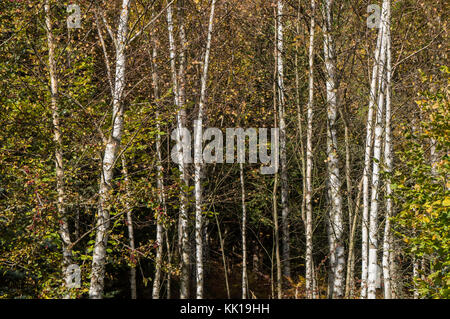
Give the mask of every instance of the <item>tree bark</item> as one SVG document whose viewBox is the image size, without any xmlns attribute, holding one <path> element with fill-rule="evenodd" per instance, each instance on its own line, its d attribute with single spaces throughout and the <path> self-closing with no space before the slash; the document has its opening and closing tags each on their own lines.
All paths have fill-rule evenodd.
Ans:
<svg viewBox="0 0 450 319">
<path fill-rule="evenodd" d="M 188 185 L 185 167 L 183 152 L 185 150 L 179 149 L 177 152 L 178 166 L 180 173 L 181 190 L 180 191 L 180 204 L 179 227 L 179 237 L 181 260 L 181 271 L 180 294 L 180 298 L 183 299 L 189 298 L 189 278 L 190 273 L 189 268 L 190 262 L 189 245 L 188 222 L 187 202 L 186 189 Z M 177 117 L 178 141 L 182 141 L 181 131 L 183 127 L 184 107 L 184 103 L 182 104 L 184 100 L 184 93 L 179 94 L 184 91 L 184 71 L 181 78 L 182 84 L 179 88 L 176 66 L 176 50 L 173 27 L 173 13 L 172 4 L 170 4 L 167 9 L 167 16 L 169 39 L 170 62 L 175 106 L 177 107 Z M 181 52 L 184 52 L 184 48 Z"/>
<path fill-rule="evenodd" d="M 288 187 L 287 166 L 286 143 L 285 105 L 284 78 L 284 64 L 283 59 L 284 45 L 283 34 L 284 36 L 283 13 L 283 9 L 284 5 L 282 0 L 277 0 L 277 10 L 276 19 L 277 21 L 276 36 L 277 73 L 278 103 L 280 141 L 280 157 L 281 171 L 280 176 L 281 200 L 282 234 L 282 238 L 281 242 L 282 246 L 282 272 L 284 277 L 290 278 L 290 264 L 289 231 L 289 224 Z"/>
<path fill-rule="evenodd" d="M 71 277 L 66 268 L 72 263 L 72 257 L 70 233 L 69 228 L 66 211 L 65 195 L 64 174 L 63 149 L 62 131 L 60 123 L 58 99 L 58 79 L 55 58 L 55 47 L 52 26 L 49 0 L 46 0 L 44 5 L 45 15 L 45 20 L 47 32 L 48 56 L 48 63 L 50 79 L 51 99 L 52 120 L 53 128 L 53 137 L 55 144 L 55 163 L 57 198 L 57 208 L 60 224 L 59 234 L 62 241 L 62 253 L 63 255 L 62 272 L 65 283 L 68 285 Z M 65 295 L 65 299 L 69 297 L 68 290 Z"/>
<path fill-rule="evenodd" d="M 386 84 L 385 70 L 387 23 L 386 25 L 387 12 L 389 4 L 389 0 L 384 0 L 383 3 L 381 22 L 381 41 L 379 61 L 378 74 L 379 87 L 375 125 L 374 140 L 374 147 L 371 192 L 371 201 L 369 221 L 369 255 L 367 299 L 376 299 L 376 287 L 378 268 L 377 256 L 378 252 L 378 210 L 379 194 L 378 190 L 380 181 L 379 173 L 380 169 L 381 151 L 381 146 L 383 130 L 383 124 L 384 104 Z"/>
<path fill-rule="evenodd" d="M 386 93 L 385 128 L 384 161 L 386 173 L 386 188 L 385 195 L 386 199 L 385 226 L 383 244 L 383 256 L 382 260 L 384 284 L 384 299 L 391 299 L 393 295 L 392 292 L 392 281 L 393 273 L 390 272 L 394 267 L 389 264 L 394 262 L 391 257 L 392 251 L 392 238 L 390 218 L 393 216 L 393 205 L 391 183 L 390 177 L 393 170 L 392 137 L 391 132 L 391 52 L 390 18 L 390 7 L 388 7 L 387 22 L 386 66 Z"/>
<path fill-rule="evenodd" d="M 277 270 L 276 277 L 276 286 L 277 298 L 280 299 L 282 298 L 282 269 L 281 263 L 279 233 L 277 201 L 278 177 L 278 173 L 276 168 L 274 176 L 274 181 L 272 197 L 273 207 L 274 236 L 274 242 L 276 265 Z M 274 49 L 275 66 L 274 71 L 273 93 L 274 123 L 274 127 L 277 128 L 277 84 L 278 64 L 277 47 L 275 44 Z M 272 295 L 275 299 L 274 291 L 273 278 L 273 252 L 272 250 L 271 267 Z M 273 146 L 272 150 L 277 149 L 279 145 L 277 143 Z M 277 30 L 278 19 L 275 19 L 275 29 Z M 277 18 L 277 13 L 274 7 L 274 14 Z M 279 162 L 275 163 L 275 167 L 278 168 L 278 163 Z M 275 35 L 275 41 L 277 38 L 277 32 Z"/>
<path fill-rule="evenodd" d="M 342 298 L 344 294 L 344 284 L 345 280 L 344 275 L 345 261 L 343 239 L 343 220 L 342 207 L 341 184 L 339 169 L 339 159 L 338 154 L 336 121 L 338 110 L 336 68 L 334 42 L 332 34 L 332 0 L 326 0 L 324 4 L 324 21 L 323 25 L 324 37 L 324 51 L 326 74 L 327 112 L 327 154 L 328 182 L 331 205 L 329 220 L 330 263 L 331 263 L 332 278 L 330 294 L 332 298 Z"/>
<path fill-rule="evenodd" d="M 108 203 L 109 194 L 111 190 L 111 184 L 113 177 L 113 170 L 117 157 L 118 150 L 120 145 L 123 127 L 123 107 L 122 100 L 125 83 L 126 57 L 125 53 L 128 28 L 128 23 L 130 0 L 123 0 L 121 10 L 116 40 L 116 64 L 113 103 L 112 123 L 113 127 L 106 145 L 103 157 L 100 184 L 97 223 L 97 229 L 92 263 L 91 280 L 89 292 L 90 299 L 101 299 L 103 294 L 106 256 L 106 250 L 110 221 L 110 217 Z"/>
<path fill-rule="evenodd" d="M 362 261 L 361 290 L 361 298 L 367 298 L 368 259 L 368 248 L 369 218 L 369 197 L 370 169 L 373 141 L 373 121 L 374 107 L 376 103 L 378 79 L 379 59 L 382 39 L 381 35 L 381 31 L 379 31 L 375 51 L 374 64 L 372 70 L 371 81 L 370 85 L 369 98 L 366 133 L 363 179 L 363 202 L 362 225 Z"/>
<path fill-rule="evenodd" d="M 242 236 L 242 299 L 248 299 L 248 288 L 247 267 L 247 253 L 246 240 L 247 216 L 246 207 L 245 186 L 243 166 L 243 163 L 240 163 L 240 176 L 241 190 L 242 212 L 242 228 L 241 232 Z"/>
<path fill-rule="evenodd" d="M 311 14 L 310 27 L 309 50 L 309 71 L 308 92 L 309 94 L 307 110 L 307 131 L 306 154 L 306 298 L 314 298 L 314 292 L 315 288 L 313 284 L 314 283 L 313 264 L 313 220 L 312 197 L 312 180 L 313 158 L 313 148 L 312 144 L 313 130 L 314 102 L 314 46 L 315 24 L 315 0 L 311 0 Z"/>
<path fill-rule="evenodd" d="M 153 281 L 152 294 L 153 299 L 160 299 L 161 277 L 161 272 L 163 260 L 164 230 L 163 219 L 167 211 L 165 196 L 164 179 L 161 150 L 161 136 L 159 133 L 161 129 L 158 106 L 159 102 L 159 86 L 158 71 L 156 62 L 157 56 L 157 45 L 153 35 L 152 36 L 152 64 L 153 68 L 152 73 L 152 80 L 154 101 L 157 105 L 157 110 L 155 115 L 157 120 L 156 123 L 156 128 L 158 132 L 156 139 L 157 167 L 157 182 L 159 209 L 156 219 L 157 223 L 156 230 L 156 238 L 157 246 L 156 253 L 155 276 Z M 170 288 L 170 284 L 168 284 L 168 295 L 170 296 L 169 290 Z M 170 280 L 170 274 L 168 274 L 168 283 Z M 169 249 L 166 253 L 170 254 Z M 167 237 L 166 240 L 170 240 Z"/>
<path fill-rule="evenodd" d="M 210 53 L 212 35 L 214 18 L 215 4 L 216 0 L 212 0 L 208 29 L 207 40 L 202 71 L 200 97 L 199 107 L 194 141 L 194 161 L 195 171 L 194 175 L 195 189 L 195 206 L 196 210 L 195 217 L 195 231 L 196 253 L 196 295 L 197 299 L 203 299 L 204 281 L 203 250 L 203 219 L 202 200 L 201 177 L 201 172 L 203 160 L 202 157 L 202 146 L 204 107 L 206 100 L 207 79 Z"/>
<path fill-rule="evenodd" d="M 363 183 L 362 178 L 359 184 L 358 188 L 356 204 L 353 216 L 353 218 L 350 222 L 352 223 L 349 241 L 349 247 L 347 263 L 347 270 L 346 285 L 345 296 L 348 298 L 354 298 L 354 279 L 355 257 L 355 253 L 354 249 L 355 245 L 355 237 L 358 218 L 360 207 L 360 202 Z"/>
</svg>

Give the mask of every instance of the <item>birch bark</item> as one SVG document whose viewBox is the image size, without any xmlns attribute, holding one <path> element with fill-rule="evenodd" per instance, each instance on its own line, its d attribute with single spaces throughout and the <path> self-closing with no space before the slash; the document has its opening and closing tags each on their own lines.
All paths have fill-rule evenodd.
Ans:
<svg viewBox="0 0 450 319">
<path fill-rule="evenodd" d="M 59 232 L 62 242 L 62 247 L 63 259 L 62 270 L 64 281 L 68 284 L 71 277 L 67 270 L 67 268 L 72 262 L 71 240 L 65 205 L 64 167 L 63 158 L 63 147 L 62 132 L 59 115 L 58 94 L 58 81 L 55 58 L 55 49 L 54 38 L 52 30 L 52 26 L 49 0 L 46 0 L 44 6 L 46 27 L 47 31 L 48 57 L 48 62 L 50 79 L 51 99 L 52 120 L 53 130 L 53 138 L 55 142 L 55 164 L 57 196 L 57 205 L 58 215 L 60 219 L 60 227 Z"/>
<path fill-rule="evenodd" d="M 314 291 L 313 260 L 313 230 L 312 226 L 313 221 L 312 198 L 312 180 L 313 158 L 313 148 L 312 144 L 314 107 L 314 47 L 315 25 L 315 0 L 311 0 L 311 14 L 310 27 L 309 50 L 309 71 L 308 92 L 309 94 L 307 110 L 307 131 L 306 154 L 306 297 L 310 299 L 314 297 Z"/>
<path fill-rule="evenodd" d="M 273 250 L 275 250 L 275 257 L 277 270 L 276 277 L 276 284 L 277 298 L 280 299 L 282 298 L 282 269 L 280 251 L 279 228 L 279 221 L 277 203 L 278 175 L 277 169 L 274 175 L 274 182 L 272 195 L 273 209 L 274 237 L 273 235 L 274 246 L 272 250 L 271 267 L 271 277 L 272 297 L 275 298 L 273 287 L 274 289 L 273 281 Z M 275 129 L 277 126 L 277 85 L 278 63 L 277 45 L 275 44 L 274 47 L 274 57 L 275 61 L 274 65 L 273 84 L 273 103 L 274 125 Z M 275 25 L 275 29 L 278 30 L 277 24 L 278 26 L 277 12 L 274 7 Z M 275 139 L 275 144 L 273 149 L 278 149 L 279 145 Z M 278 167 L 278 159 L 276 156 L 275 161 L 275 167 Z M 275 33 L 275 43 L 277 42 L 277 33 Z"/>
<path fill-rule="evenodd" d="M 242 294 L 242 299 L 248 299 L 248 288 L 247 265 L 247 252 L 246 239 L 247 217 L 246 205 L 245 188 L 244 174 L 243 167 L 243 163 L 240 163 L 240 176 L 241 190 L 242 212 L 242 231 L 241 229 L 242 237 Z"/>
<path fill-rule="evenodd" d="M 334 42 L 332 34 L 332 8 L 333 0 L 326 0 L 324 4 L 324 22 L 323 26 L 324 36 L 324 51 L 326 75 L 327 109 L 327 152 L 328 182 L 331 205 L 329 220 L 330 252 L 330 259 L 332 275 L 332 285 L 330 293 L 333 298 L 341 298 L 344 294 L 344 270 L 345 266 L 344 247 L 342 240 L 343 230 L 342 198 L 341 193 L 341 185 L 339 169 L 339 159 L 337 151 L 337 136 L 336 121 L 338 110 L 336 68 Z"/>
<path fill-rule="evenodd" d="M 113 170 L 117 157 L 118 150 L 120 145 L 123 127 L 123 106 L 122 101 L 125 84 L 126 57 L 125 52 L 128 29 L 128 23 L 130 0 L 123 0 L 122 3 L 116 39 L 116 66 L 114 84 L 113 109 L 112 118 L 112 129 L 109 138 L 105 147 L 101 173 L 97 222 L 97 229 L 92 263 L 91 280 L 89 292 L 90 299 L 101 299 L 103 294 L 106 256 L 106 250 L 110 221 L 110 217 L 108 205 L 108 199 L 111 188 L 111 183 L 113 176 Z"/>
<path fill-rule="evenodd" d="M 158 199 L 160 210 L 158 211 L 156 231 L 156 240 L 157 244 L 156 255 L 155 276 L 153 281 L 152 294 L 153 299 L 160 299 L 161 277 L 161 273 L 163 258 L 164 232 L 163 216 L 167 210 L 166 206 L 165 195 L 162 160 L 161 149 L 161 135 L 158 133 L 161 131 L 161 127 L 159 117 L 159 112 L 158 107 L 155 115 L 157 119 L 156 128 L 158 132 L 156 139 L 157 167 L 157 179 Z M 158 71 L 156 62 L 157 56 L 157 45 L 153 35 L 152 36 L 152 68 L 153 66 L 152 75 L 152 80 L 154 101 L 158 104 L 159 98 L 159 86 Z M 169 249 L 166 253 L 170 254 Z M 170 289 L 170 285 L 168 285 L 168 290 Z"/>
<path fill-rule="evenodd" d="M 378 79 L 379 59 L 381 48 L 382 33 L 381 28 L 378 34 L 374 57 L 374 64 L 372 70 L 371 81 L 370 85 L 368 110 L 366 132 L 365 152 L 363 176 L 363 202 L 362 225 L 362 257 L 361 294 L 361 298 L 367 298 L 368 257 L 368 245 L 369 223 L 369 191 L 371 158 L 373 142 L 373 121 L 374 107 L 376 103 Z"/>
<path fill-rule="evenodd" d="M 281 172 L 280 174 L 281 202 L 282 234 L 282 268 L 283 276 L 290 278 L 289 225 L 288 188 L 287 164 L 286 145 L 286 135 L 285 112 L 284 64 L 283 58 L 284 46 L 284 42 L 283 37 L 284 33 L 283 16 L 283 10 L 284 4 L 282 0 L 277 0 L 277 13 L 276 17 L 277 23 L 276 37 L 277 55 L 277 74 L 279 123 L 280 141 L 280 156 Z"/>
<path fill-rule="evenodd" d="M 181 300 L 189 297 L 189 266 L 190 262 L 189 249 L 188 218 L 186 193 L 187 183 L 187 178 L 185 170 L 185 165 L 184 160 L 183 151 L 180 147 L 177 151 L 177 158 L 179 163 L 178 167 L 180 172 L 180 180 L 181 184 L 180 197 L 179 238 L 181 259 L 181 272 L 180 295 Z M 176 49 L 174 36 L 173 15 L 172 3 L 167 8 L 167 16 L 169 39 L 170 63 L 174 97 L 174 103 L 178 110 L 176 115 L 177 121 L 178 136 L 177 137 L 179 142 L 183 141 L 181 134 L 183 128 L 184 106 L 180 101 L 184 100 L 184 93 L 181 94 L 181 100 L 180 98 L 180 88 L 178 84 L 178 80 L 176 66 Z M 182 81 L 184 84 L 184 74 L 183 72 Z M 181 91 L 183 91 L 183 85 L 182 83 Z"/>
<path fill-rule="evenodd" d="M 378 264 L 377 260 L 378 246 L 378 212 L 379 192 L 378 192 L 380 180 L 379 172 L 380 170 L 381 150 L 381 146 L 383 130 L 383 120 L 385 96 L 386 84 L 385 64 L 386 60 L 387 28 L 387 12 L 389 4 L 389 0 L 383 0 L 381 23 L 381 41 L 378 72 L 378 96 L 374 136 L 374 146 L 371 191 L 371 200 L 369 220 L 369 247 L 367 299 L 376 299 L 377 277 L 377 272 Z"/>
<path fill-rule="evenodd" d="M 194 142 L 194 161 L 195 171 L 194 175 L 195 189 L 195 206 L 196 210 L 195 219 L 195 231 L 196 253 L 196 295 L 197 299 L 203 299 L 204 279 L 203 254 L 203 230 L 202 226 L 203 222 L 202 201 L 201 176 L 202 160 L 202 134 L 204 111 L 207 86 L 207 79 L 212 35 L 214 18 L 215 4 L 216 0 L 212 0 L 208 29 L 206 48 L 205 51 L 201 81 L 200 99 Z"/>
<path fill-rule="evenodd" d="M 392 299 L 392 281 L 393 273 L 390 271 L 394 268 L 389 264 L 393 261 L 391 257 L 392 251 L 392 238 L 390 218 L 393 216 L 393 208 L 391 182 L 390 178 L 393 168 L 392 142 L 391 129 L 391 49 L 390 20 L 390 7 L 388 7 L 388 13 L 386 18 L 387 22 L 386 66 L 386 99 L 385 122 L 385 133 L 384 156 L 384 161 L 386 173 L 386 186 L 386 200 L 385 226 L 383 244 L 383 254 L 382 263 L 384 283 L 384 299 Z"/>
</svg>

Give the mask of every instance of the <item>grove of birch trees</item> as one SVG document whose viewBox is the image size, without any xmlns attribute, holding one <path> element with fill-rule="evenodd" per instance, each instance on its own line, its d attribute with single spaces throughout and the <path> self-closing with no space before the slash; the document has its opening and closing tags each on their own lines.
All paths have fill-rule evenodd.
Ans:
<svg viewBox="0 0 450 319">
<path fill-rule="evenodd" d="M 450 211 L 449 150 L 450 138 L 448 40 L 448 3 L 442 0 L 125 0 L 104 1 L 6 0 L 0 2 L 0 298 L 124 298 L 139 299 L 202 298 L 343 299 L 450 298 Z M 259 158 L 273 158 L 271 170 L 251 153 L 251 137 L 258 138 Z"/>
</svg>

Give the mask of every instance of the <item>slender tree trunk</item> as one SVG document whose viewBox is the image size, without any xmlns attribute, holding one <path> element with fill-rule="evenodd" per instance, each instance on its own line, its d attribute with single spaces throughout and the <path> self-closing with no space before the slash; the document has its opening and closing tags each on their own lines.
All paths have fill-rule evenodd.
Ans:
<svg viewBox="0 0 450 319">
<path fill-rule="evenodd" d="M 295 43 L 295 86 L 296 100 L 297 116 L 298 132 L 298 136 L 300 147 L 301 170 L 302 178 L 302 191 L 301 214 L 301 218 L 304 224 L 306 230 L 306 160 L 304 143 L 303 134 L 303 122 L 304 120 L 302 115 L 304 111 L 303 107 L 301 106 L 300 97 L 301 96 L 300 89 L 299 59 L 299 39 Z M 299 37 L 300 35 L 300 25 L 301 9 L 300 0 L 299 0 L 298 5 L 296 24 L 296 36 Z"/>
<path fill-rule="evenodd" d="M 378 79 L 379 59 L 381 50 L 382 34 L 381 35 L 381 28 L 378 34 L 374 57 L 374 63 L 372 71 L 369 96 L 369 100 L 367 120 L 365 151 L 363 178 L 363 203 L 362 226 L 362 264 L 361 287 L 361 298 L 367 298 L 367 293 L 368 261 L 368 249 L 369 245 L 368 241 L 369 227 L 369 193 L 371 157 L 372 153 L 373 139 L 373 121 L 374 107 L 376 103 Z"/>
<path fill-rule="evenodd" d="M 309 51 L 309 79 L 308 90 L 309 94 L 307 110 L 307 131 L 306 154 L 306 297 L 310 299 L 314 297 L 314 292 L 315 288 L 313 284 L 314 280 L 313 267 L 313 228 L 312 191 L 312 180 L 313 158 L 313 148 L 312 144 L 314 107 L 314 46 L 315 24 L 315 0 L 311 0 L 311 13 L 310 28 Z"/>
<path fill-rule="evenodd" d="M 246 238 L 247 216 L 246 210 L 245 187 L 244 178 L 243 163 L 240 163 L 240 175 L 241 189 L 242 211 L 242 231 L 241 229 L 242 237 L 242 294 L 242 299 L 248 298 L 248 289 L 247 266 L 247 255 Z"/>
<path fill-rule="evenodd" d="M 218 230 L 219 240 L 222 254 L 222 258 L 224 269 L 225 282 L 226 286 L 227 296 L 229 300 L 230 298 L 230 289 L 229 285 L 228 276 L 227 265 L 226 258 L 224 250 L 224 238 L 222 237 L 222 233 L 220 227 L 219 220 L 218 222 L 217 214 L 215 214 L 215 217 Z"/>
<path fill-rule="evenodd" d="M 172 256 L 173 252 L 172 252 L 170 243 L 169 238 L 169 233 L 167 229 L 165 229 L 165 233 L 166 247 L 168 258 L 168 263 L 172 268 Z M 167 271 L 166 288 L 166 297 L 167 299 L 171 299 L 171 284 L 172 272 L 170 268 L 168 272 Z"/>
<path fill-rule="evenodd" d="M 336 125 L 336 121 L 338 110 L 336 68 L 334 42 L 332 34 L 332 0 L 326 0 L 324 4 L 324 22 L 323 26 L 324 32 L 324 50 L 326 74 L 327 108 L 327 114 L 328 118 L 327 125 L 327 152 L 328 182 L 331 205 L 331 209 L 329 218 L 330 250 L 330 255 L 331 268 L 333 273 L 332 288 L 330 292 L 333 298 L 342 298 L 344 294 L 344 284 L 345 280 L 344 276 L 345 261 L 343 239 L 343 218 L 342 207 L 341 182 L 339 172 L 339 164 Z"/>
<path fill-rule="evenodd" d="M 413 299 L 419 299 L 419 293 L 417 285 L 415 282 L 415 279 L 419 277 L 419 262 L 417 257 L 415 256 L 413 256 Z"/>
<path fill-rule="evenodd" d="M 62 242 L 62 251 L 63 255 L 62 272 L 66 285 L 68 285 L 71 278 L 67 268 L 72 262 L 72 258 L 71 243 L 69 227 L 66 213 L 64 177 L 63 148 L 62 131 L 60 123 L 58 99 L 58 81 L 55 58 L 55 47 L 52 26 L 49 0 L 46 0 L 44 5 L 45 15 L 45 20 L 47 32 L 48 56 L 48 62 L 50 79 L 51 99 L 52 120 L 53 128 L 53 138 L 55 142 L 55 164 L 57 196 L 57 208 L 60 221 L 60 227 L 59 232 Z M 68 298 L 69 294 L 66 293 L 65 297 Z"/>
<path fill-rule="evenodd" d="M 185 299 L 189 297 L 189 266 L 190 262 L 189 253 L 188 215 L 187 208 L 187 199 L 186 195 L 187 181 L 183 152 L 185 151 L 180 148 L 177 152 L 177 158 L 179 163 L 180 179 L 181 184 L 180 197 L 179 240 L 181 256 L 181 271 L 180 294 L 180 299 Z M 169 45 L 171 69 L 175 105 L 178 109 L 177 116 L 178 141 L 181 142 L 182 138 L 181 133 L 183 126 L 184 106 L 181 102 L 184 98 L 184 93 L 179 93 L 184 91 L 184 73 L 181 75 L 182 83 L 179 89 L 176 65 L 176 48 L 174 38 L 172 4 L 167 7 L 167 15 L 169 39 Z"/>
<path fill-rule="evenodd" d="M 156 234 L 156 240 L 157 244 L 156 255 L 155 276 L 153 281 L 152 298 L 155 299 L 160 299 L 161 277 L 161 272 L 163 260 L 164 231 L 163 220 L 167 211 L 165 197 L 164 180 L 163 176 L 164 176 L 162 163 L 161 146 L 161 136 L 159 133 L 161 129 L 158 106 L 159 102 L 159 86 L 158 71 L 156 62 L 157 56 L 157 45 L 153 35 L 152 36 L 152 64 L 153 68 L 152 73 L 153 96 L 157 106 L 157 110 L 155 115 L 157 120 L 156 124 L 156 128 L 158 132 L 156 139 L 157 167 L 157 178 L 158 200 L 160 209 L 156 218 L 157 219 Z M 168 283 L 170 280 L 170 271 L 168 277 Z M 170 250 L 166 251 L 170 256 Z M 171 289 L 169 284 L 167 289 Z M 167 295 L 170 295 L 169 290 Z"/>
<path fill-rule="evenodd" d="M 283 19 L 283 0 L 277 0 L 277 12 L 276 17 L 277 23 L 276 38 L 277 71 L 278 102 L 280 141 L 280 157 L 281 171 L 280 176 L 282 223 L 282 268 L 283 276 L 290 278 L 289 230 L 289 224 L 288 187 L 287 166 L 286 143 L 285 105 L 284 84 L 284 64 L 283 60 L 284 44 L 283 36 L 284 32 Z"/>
<path fill-rule="evenodd" d="M 189 234 L 189 201 L 187 193 L 189 186 L 189 164 L 183 162 L 184 168 L 184 173 L 182 179 L 183 186 L 185 190 L 185 197 L 186 201 L 185 208 L 185 214 L 180 214 L 181 236 L 179 240 L 182 242 L 181 248 L 182 262 L 182 277 L 184 278 L 180 288 L 180 294 L 182 296 L 181 290 L 186 291 L 187 289 L 187 299 L 189 297 L 190 291 L 190 282 L 193 282 L 191 276 L 195 275 L 192 266 L 195 262 L 195 248 L 190 243 L 196 239 Z M 179 36 L 180 40 L 179 61 L 179 67 L 178 74 L 179 84 L 178 89 L 179 93 L 179 108 L 180 122 L 183 128 L 187 126 L 187 118 L 185 105 L 186 103 L 186 96 L 185 92 L 186 86 L 186 58 L 187 44 L 184 18 L 185 0 L 179 0 L 177 3 L 177 7 L 179 23 Z"/>
<path fill-rule="evenodd" d="M 121 139 L 123 127 L 123 106 L 122 102 L 123 92 L 125 85 L 125 78 L 126 58 L 125 54 L 127 34 L 128 32 L 129 0 L 123 0 L 121 10 L 116 40 L 117 44 L 116 51 L 116 64 L 113 103 L 112 123 L 113 127 L 105 148 L 102 166 L 99 194 L 99 198 L 97 222 L 97 229 L 93 256 L 89 297 L 92 299 L 101 299 L 103 294 L 106 256 L 106 250 L 110 220 L 108 201 L 109 194 L 113 177 L 113 169 L 116 161 Z"/>
<path fill-rule="evenodd" d="M 276 284 L 277 298 L 280 299 L 282 298 L 282 276 L 280 251 L 279 242 L 279 233 L 277 201 L 278 177 L 278 162 L 274 164 L 276 168 L 274 176 L 273 194 L 272 198 L 273 206 L 274 237 L 274 243 L 276 264 L 277 272 L 276 276 L 277 276 Z M 278 73 L 277 69 L 278 65 L 277 60 L 277 46 L 274 46 L 275 67 L 274 68 L 273 96 L 274 120 L 274 127 L 277 128 L 277 73 Z M 272 297 L 275 298 L 274 292 L 273 265 L 273 250 L 272 252 L 271 265 Z M 272 150 L 277 150 L 279 146 L 277 142 L 273 147 Z M 277 13 L 274 7 L 274 15 L 277 16 Z M 277 31 L 277 19 L 275 19 L 276 29 Z"/>
<path fill-rule="evenodd" d="M 129 244 L 131 252 L 130 253 L 134 260 L 135 248 L 134 232 L 133 225 L 132 212 L 132 208 L 130 204 L 131 195 L 130 188 L 130 184 L 126 160 L 124 155 L 121 156 L 122 166 L 122 171 L 124 176 L 124 180 L 126 189 L 126 204 L 125 210 L 126 208 L 126 218 L 128 233 L 129 240 Z M 131 299 L 137 299 L 136 278 L 136 269 L 134 265 L 130 269 L 130 277 Z"/>
<path fill-rule="evenodd" d="M 360 202 L 363 183 L 362 178 L 358 186 L 357 199 L 356 204 L 352 220 L 351 221 L 351 230 L 349 240 L 349 244 L 347 264 L 347 270 L 346 285 L 345 296 L 348 298 L 353 298 L 354 294 L 354 279 L 355 257 L 355 253 L 354 249 L 355 245 L 355 238 L 358 216 L 360 206 Z"/>
<path fill-rule="evenodd" d="M 342 116 L 344 124 L 345 148 L 345 171 L 347 194 L 347 206 L 348 214 L 349 232 L 350 236 L 349 241 L 349 248 L 347 260 L 346 285 L 345 283 L 345 297 L 349 297 L 350 287 L 353 287 L 353 273 L 351 273 L 351 266 L 354 242 L 354 233 L 353 229 L 354 225 L 353 220 L 354 220 L 353 215 L 354 214 L 353 209 L 352 194 L 351 169 L 350 170 L 351 162 L 350 148 L 349 133 L 349 126 L 347 120 L 344 115 L 340 109 L 341 118 Z M 350 251 L 350 247 L 352 248 Z"/>
<path fill-rule="evenodd" d="M 392 299 L 392 275 L 391 270 L 392 268 L 390 264 L 393 261 L 390 256 L 392 253 L 392 237 L 390 219 L 393 215 L 393 207 L 391 183 L 390 177 L 392 173 L 393 169 L 392 141 L 391 130 L 391 47 L 390 24 L 390 7 L 388 7 L 387 22 L 387 27 L 386 62 L 386 98 L 385 131 L 384 158 L 386 174 L 386 200 L 385 227 L 383 245 L 383 256 L 382 260 L 384 284 L 384 299 Z"/>
<path fill-rule="evenodd" d="M 275 173 L 275 178 L 273 192 L 273 214 L 274 228 L 275 254 L 277 270 L 277 287 L 276 285 L 277 297 L 278 299 L 282 299 L 282 271 L 279 243 L 279 228 L 278 221 L 277 198 L 276 193 L 277 189 L 278 179 L 278 173 Z"/>
<path fill-rule="evenodd" d="M 195 231 L 196 253 L 196 295 L 197 299 L 203 299 L 204 279 L 203 252 L 203 230 L 202 226 L 203 222 L 202 201 L 201 176 L 202 160 L 202 139 L 204 108 L 206 98 L 207 80 L 209 61 L 211 42 L 214 18 L 215 2 L 217 0 L 212 0 L 209 22 L 206 47 L 204 58 L 201 80 L 200 100 L 194 141 L 194 158 L 195 172 L 194 176 L 195 186 L 195 205 L 196 209 L 195 220 Z"/>
<path fill-rule="evenodd" d="M 368 277 L 368 286 L 367 299 L 376 299 L 376 286 L 378 270 L 378 262 L 377 258 L 378 248 L 378 213 L 379 191 L 378 193 L 380 179 L 379 175 L 380 167 L 383 126 L 384 103 L 386 84 L 385 67 L 387 36 L 387 26 L 386 22 L 389 0 L 384 0 L 382 10 L 381 31 L 382 37 L 380 51 L 378 73 L 379 88 L 377 106 L 374 137 L 374 147 L 371 190 L 371 201 L 369 221 L 369 254 Z"/>
</svg>

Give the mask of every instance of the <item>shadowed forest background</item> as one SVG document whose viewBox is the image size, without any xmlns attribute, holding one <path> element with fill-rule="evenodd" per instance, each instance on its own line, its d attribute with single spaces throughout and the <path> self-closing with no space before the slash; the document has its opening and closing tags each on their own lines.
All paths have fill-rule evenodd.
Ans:
<svg viewBox="0 0 450 319">
<path fill-rule="evenodd" d="M 106 1 L 2 0 L 0 4 L 0 298 L 417 298 L 450 298 L 450 226 L 449 135 L 448 2 L 439 0 L 120 0 Z M 194 147 L 203 145 L 194 133 L 194 121 L 200 121 L 204 133 L 207 128 L 279 128 L 279 145 L 268 137 L 267 145 L 272 152 L 279 146 L 279 170 L 274 174 L 260 174 L 261 163 L 224 163 L 200 163 L 195 160 Z M 192 161 L 173 161 L 171 154 L 182 127 L 191 131 Z M 175 150 L 174 157 L 183 158 L 181 150 Z"/>
</svg>

